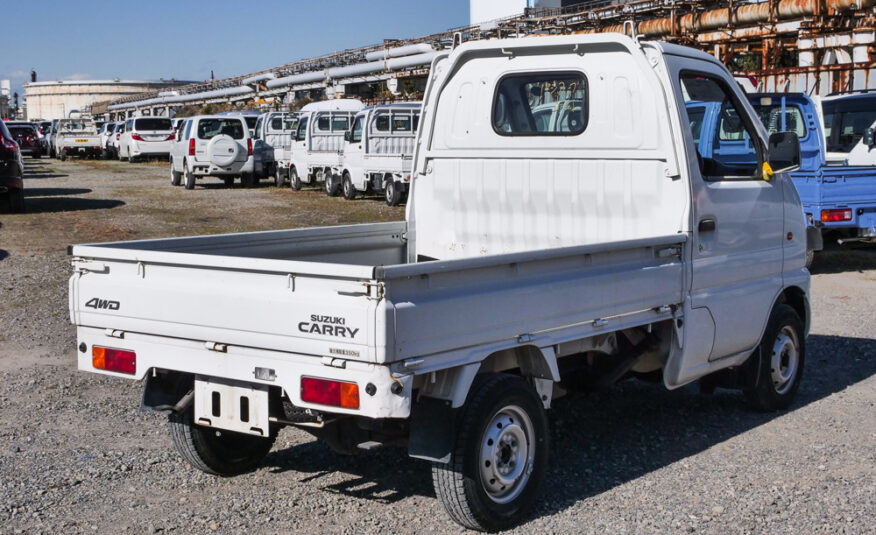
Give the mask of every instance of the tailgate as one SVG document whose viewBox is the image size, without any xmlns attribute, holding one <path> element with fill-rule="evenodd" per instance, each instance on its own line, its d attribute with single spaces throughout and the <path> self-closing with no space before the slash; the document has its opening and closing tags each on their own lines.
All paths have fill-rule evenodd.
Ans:
<svg viewBox="0 0 876 535">
<path fill-rule="evenodd" d="M 822 190 L 821 201 L 826 204 L 842 204 L 852 206 L 863 203 L 870 204 L 876 203 L 876 167 L 861 166 L 863 167 L 851 167 L 825 168 L 823 173 L 822 180 L 823 185 Z"/>
<path fill-rule="evenodd" d="M 264 259 L 223 257 L 206 255 L 102 248 L 100 258 L 84 258 L 82 253 L 95 247 L 75 246 L 72 251 L 75 271 L 70 281 L 70 300 L 71 318 L 74 324 L 113 331 L 140 333 L 207 342 L 323 356 L 342 355 L 347 358 L 373 361 L 375 309 L 379 301 L 368 297 L 371 267 Z"/>
</svg>

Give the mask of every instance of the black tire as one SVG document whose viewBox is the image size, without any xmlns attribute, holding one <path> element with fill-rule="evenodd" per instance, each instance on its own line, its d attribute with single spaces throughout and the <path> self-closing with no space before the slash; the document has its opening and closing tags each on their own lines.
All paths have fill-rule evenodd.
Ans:
<svg viewBox="0 0 876 535">
<path fill-rule="evenodd" d="M 232 176 L 226 176 L 222 178 L 224 185 L 228 188 L 232 188 L 234 183 L 234 177 Z"/>
<path fill-rule="evenodd" d="M 548 461 L 549 430 L 544 408 L 535 390 L 520 377 L 503 374 L 487 374 L 477 378 L 471 389 L 465 406 L 460 410 L 456 424 L 457 433 L 450 462 L 433 464 L 433 483 L 437 497 L 453 520 L 467 528 L 485 531 L 498 531 L 516 525 L 535 502 L 545 475 Z M 525 444 L 527 461 L 521 466 L 513 460 Z M 510 471 L 510 480 L 504 487 L 498 473 L 506 469 Z M 489 459 L 506 461 L 496 463 Z"/>
<path fill-rule="evenodd" d="M 808 270 L 809 269 L 813 263 L 815 258 L 815 251 L 811 250 L 807 250 L 805 260 L 805 266 Z"/>
<path fill-rule="evenodd" d="M 289 171 L 290 175 L 290 188 L 295 191 L 301 190 L 302 183 L 295 167 L 290 167 Z"/>
<path fill-rule="evenodd" d="M 400 189 L 395 184 L 394 180 L 390 179 L 386 183 L 384 187 L 384 193 L 386 204 L 389 206 L 394 206 L 398 205 L 402 197 L 402 193 Z"/>
<path fill-rule="evenodd" d="M 177 172 L 173 169 L 173 165 L 171 162 L 171 185 L 174 186 L 178 186 L 181 184 L 182 174 L 181 172 Z"/>
<path fill-rule="evenodd" d="M 41 158 L 41 154 L 37 153 L 32 155 L 32 159 L 39 159 Z"/>
<path fill-rule="evenodd" d="M 196 179 L 193 171 L 189 170 L 188 166 L 186 162 L 183 163 L 184 169 L 185 189 L 190 190 L 194 189 Z"/>
<path fill-rule="evenodd" d="M 225 477 L 237 475 L 251 471 L 256 468 L 272 447 L 276 437 L 274 433 L 265 438 L 220 430 L 193 424 L 193 411 L 190 409 L 181 413 L 171 413 L 169 417 L 170 434 L 175 447 L 185 461 L 195 468 L 207 473 Z"/>
<path fill-rule="evenodd" d="M 8 208 L 8 213 L 23 213 L 25 210 L 25 203 L 23 189 L 14 189 L 16 190 L 11 190 L 6 194 L 7 199 L 6 203 Z"/>
<path fill-rule="evenodd" d="M 65 161 L 67 158 L 66 152 L 64 151 L 62 151 L 59 156 L 59 158 L 61 161 Z"/>
<path fill-rule="evenodd" d="M 755 386 L 744 390 L 747 399 L 756 410 L 767 412 L 788 409 L 799 387 L 805 361 L 805 344 L 803 324 L 793 307 L 780 303 L 773 310 L 759 347 L 751 357 L 759 359 L 757 376 Z"/>
<path fill-rule="evenodd" d="M 285 184 L 285 178 L 283 174 L 282 170 L 279 165 L 275 166 L 274 178 L 275 186 L 279 188 Z"/>
<path fill-rule="evenodd" d="M 324 179 L 324 189 L 327 196 L 332 197 L 336 197 L 339 193 L 341 189 L 341 184 L 335 181 L 333 175 L 328 174 Z"/>
<path fill-rule="evenodd" d="M 355 187 L 352 183 L 351 177 L 349 173 L 345 172 L 343 176 L 342 182 L 342 186 L 343 196 L 346 200 L 354 200 L 358 193 Z"/>
<path fill-rule="evenodd" d="M 241 175 L 241 183 L 243 187 L 253 187 L 257 181 L 254 173 L 245 173 Z"/>
</svg>

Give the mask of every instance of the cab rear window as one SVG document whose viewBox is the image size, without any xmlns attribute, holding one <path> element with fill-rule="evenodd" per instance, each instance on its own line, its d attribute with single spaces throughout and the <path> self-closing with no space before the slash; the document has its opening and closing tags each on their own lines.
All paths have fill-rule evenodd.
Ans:
<svg viewBox="0 0 876 535">
<path fill-rule="evenodd" d="M 148 118 L 135 119 L 134 129 L 139 130 L 154 130 L 169 131 L 173 129 L 172 123 L 170 119 Z"/>
<path fill-rule="evenodd" d="M 200 139 L 211 139 L 218 135 L 227 135 L 235 139 L 243 139 L 245 136 L 243 124 L 240 119 L 201 119 L 198 124 L 197 137 Z"/>
<path fill-rule="evenodd" d="M 540 136 L 563 135 L 569 136 L 581 134 L 586 128 L 588 120 L 588 89 L 587 80 L 583 73 L 575 72 L 544 72 L 507 75 L 502 78 L 497 85 L 492 112 L 492 122 L 494 130 L 501 135 L 516 136 Z"/>
</svg>

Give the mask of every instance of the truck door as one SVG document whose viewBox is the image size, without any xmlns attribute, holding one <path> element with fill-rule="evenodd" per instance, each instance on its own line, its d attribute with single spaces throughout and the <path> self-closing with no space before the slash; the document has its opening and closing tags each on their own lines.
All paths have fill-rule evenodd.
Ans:
<svg viewBox="0 0 876 535">
<path fill-rule="evenodd" d="M 364 148 L 367 142 L 367 138 L 364 132 L 364 125 L 366 121 L 367 114 L 360 114 L 354 118 L 350 133 L 350 139 L 344 145 L 343 153 L 344 163 L 344 168 L 350 173 L 351 179 L 358 190 L 364 190 L 367 185 L 368 178 L 365 173 Z"/>
<path fill-rule="evenodd" d="M 308 174 L 307 163 L 307 133 L 308 129 L 309 115 L 302 115 L 299 121 L 291 143 L 291 165 L 295 167 L 296 172 L 301 179 L 305 180 Z"/>
<path fill-rule="evenodd" d="M 686 116 L 691 103 L 696 102 L 720 110 L 716 121 L 705 121 L 700 132 L 684 132 L 693 193 L 691 309 L 714 321 L 714 338 L 709 351 L 704 345 L 702 355 L 686 357 L 684 368 L 691 369 L 696 363 L 689 359 L 701 359 L 700 364 L 751 350 L 758 342 L 774 299 L 782 287 L 783 237 L 783 190 L 779 182 L 763 180 L 762 165 L 765 160 L 764 143 L 756 125 L 757 120 L 744 97 L 719 66 L 703 61 L 678 57 L 672 59 L 670 70 L 679 100 L 678 105 Z M 698 149 L 706 138 L 719 142 L 726 133 L 737 143 L 730 158 L 728 153 L 701 154 Z M 697 118 L 688 116 L 685 125 L 694 126 Z M 688 321 L 688 330 L 696 328 Z"/>
</svg>

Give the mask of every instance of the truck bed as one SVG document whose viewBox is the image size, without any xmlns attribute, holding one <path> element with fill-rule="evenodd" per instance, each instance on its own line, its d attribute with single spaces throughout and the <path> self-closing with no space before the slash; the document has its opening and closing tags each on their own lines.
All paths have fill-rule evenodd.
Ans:
<svg viewBox="0 0 876 535">
<path fill-rule="evenodd" d="M 811 213 L 815 221 L 819 221 L 821 209 L 846 208 L 853 208 L 852 221 L 825 223 L 825 227 L 837 228 L 844 227 L 869 227 L 876 224 L 876 167 L 866 166 L 851 166 L 835 167 L 825 166 L 816 171 L 808 172 L 795 172 L 792 177 L 806 212 Z M 858 209 L 864 212 L 859 214 Z"/>
<path fill-rule="evenodd" d="M 466 361 L 466 348 L 531 340 L 543 346 L 630 324 L 643 324 L 668 315 L 664 306 L 682 302 L 684 235 L 467 258 L 406 263 L 405 222 L 72 246 L 74 272 L 70 285 L 72 323 L 80 326 L 316 356 L 343 355 L 351 360 L 384 363 L 442 353 L 446 360 Z"/>
</svg>

